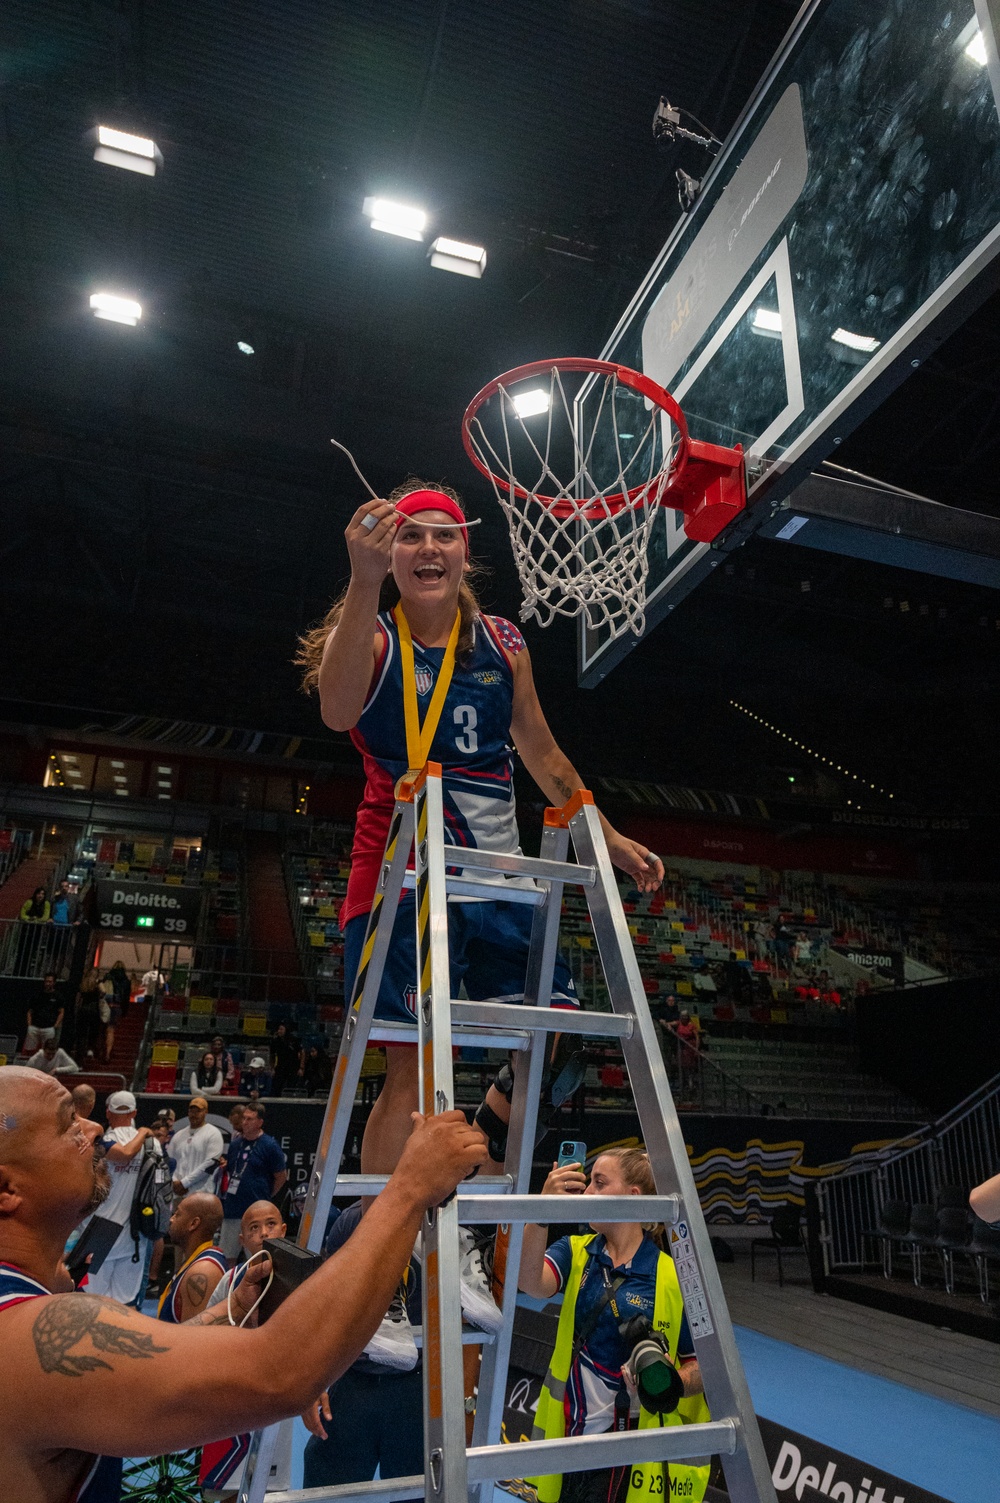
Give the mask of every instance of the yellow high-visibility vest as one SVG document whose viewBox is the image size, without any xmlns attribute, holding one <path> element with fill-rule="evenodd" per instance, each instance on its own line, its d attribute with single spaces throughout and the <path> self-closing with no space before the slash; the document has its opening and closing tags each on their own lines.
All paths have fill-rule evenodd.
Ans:
<svg viewBox="0 0 1000 1503">
<path fill-rule="evenodd" d="M 596 1234 L 570 1237 L 572 1260 L 563 1298 L 555 1346 L 539 1400 L 531 1439 L 555 1439 L 565 1437 L 565 1393 L 570 1371 L 575 1328 L 575 1310 L 581 1281 Z M 654 1463 L 632 1466 L 627 1503 L 645 1503 L 655 1498 L 681 1503 L 703 1503 L 711 1466 L 707 1457 L 705 1462 Z M 675 1361 L 684 1310 L 682 1297 L 672 1258 L 661 1251 L 658 1259 L 655 1285 L 653 1327 L 667 1338 L 670 1361 Z M 666 1425 L 707 1422 L 711 1416 L 703 1394 L 682 1399 L 676 1411 L 664 1417 Z M 562 1487 L 561 1474 L 528 1479 L 536 1486 L 539 1503 L 558 1503 Z M 660 1427 L 660 1417 L 640 1408 L 639 1430 Z"/>
</svg>

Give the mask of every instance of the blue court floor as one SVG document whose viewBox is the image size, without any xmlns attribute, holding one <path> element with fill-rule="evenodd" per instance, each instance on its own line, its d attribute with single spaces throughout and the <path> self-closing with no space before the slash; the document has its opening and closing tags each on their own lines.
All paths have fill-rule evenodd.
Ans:
<svg viewBox="0 0 1000 1503">
<path fill-rule="evenodd" d="M 1000 1420 L 866 1373 L 737 1325 L 736 1334 L 755 1407 L 761 1415 L 956 1503 L 987 1503 L 1000 1497 Z M 920 1361 L 919 1333 L 914 1340 L 914 1362 Z"/>
</svg>

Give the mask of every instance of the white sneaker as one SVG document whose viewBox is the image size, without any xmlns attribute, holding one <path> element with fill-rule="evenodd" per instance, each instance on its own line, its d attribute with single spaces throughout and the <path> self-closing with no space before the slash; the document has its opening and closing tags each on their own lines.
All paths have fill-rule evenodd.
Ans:
<svg viewBox="0 0 1000 1503">
<path fill-rule="evenodd" d="M 412 1371 L 418 1362 L 418 1353 L 413 1334 L 413 1329 L 408 1317 L 401 1288 L 397 1288 L 396 1293 L 377 1331 L 364 1350 L 364 1354 L 374 1362 L 387 1368 L 400 1371 Z"/>
<path fill-rule="evenodd" d="M 476 1243 L 472 1230 L 467 1227 L 462 1227 L 459 1236 L 461 1308 L 468 1322 L 485 1331 L 497 1332 L 502 1324 L 502 1313 L 494 1299 L 484 1265 L 482 1250 Z"/>
</svg>

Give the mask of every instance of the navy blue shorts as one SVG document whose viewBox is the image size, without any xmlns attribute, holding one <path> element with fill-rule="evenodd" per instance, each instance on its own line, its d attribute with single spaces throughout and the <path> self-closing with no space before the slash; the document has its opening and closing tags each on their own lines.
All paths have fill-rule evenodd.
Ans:
<svg viewBox="0 0 1000 1503">
<path fill-rule="evenodd" d="M 469 999 L 522 1003 L 534 907 L 528 904 L 502 901 L 449 902 L 448 919 L 452 998 L 458 998 L 463 982 Z M 413 890 L 402 891 L 374 1016 L 384 1021 L 416 1022 L 417 997 L 414 896 Z M 348 921 L 344 933 L 345 995 L 349 1001 L 364 942 L 368 915 L 360 913 Z M 551 1006 L 579 1008 L 573 980 L 562 956 L 556 953 Z"/>
</svg>

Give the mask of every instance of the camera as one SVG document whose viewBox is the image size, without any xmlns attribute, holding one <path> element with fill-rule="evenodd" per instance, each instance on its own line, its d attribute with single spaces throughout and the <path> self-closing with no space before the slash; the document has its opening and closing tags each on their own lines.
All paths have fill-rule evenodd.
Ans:
<svg viewBox="0 0 1000 1503">
<path fill-rule="evenodd" d="M 648 1412 L 662 1416 L 674 1412 L 684 1395 L 683 1380 L 670 1358 L 668 1344 L 665 1337 L 654 1329 L 647 1316 L 636 1316 L 619 1326 L 620 1334 L 632 1349 L 623 1369 L 634 1382 L 641 1406 Z"/>
</svg>

